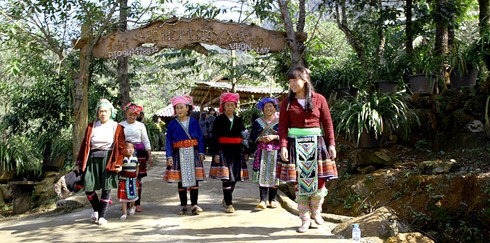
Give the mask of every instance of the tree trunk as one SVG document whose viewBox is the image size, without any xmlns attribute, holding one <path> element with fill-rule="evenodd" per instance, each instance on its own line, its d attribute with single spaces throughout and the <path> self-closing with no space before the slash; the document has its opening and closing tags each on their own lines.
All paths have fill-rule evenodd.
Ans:
<svg viewBox="0 0 490 243">
<path fill-rule="evenodd" d="M 91 56 L 90 44 L 84 47 L 80 52 L 80 72 L 78 77 L 74 81 L 74 95 L 73 100 L 74 104 L 73 111 L 73 120 L 74 118 L 72 134 L 73 138 L 72 142 L 73 146 L 72 151 L 73 159 L 76 163 L 76 158 L 77 158 L 79 149 L 83 138 L 88 121 L 88 89 L 89 71 Z M 81 37 L 91 40 L 90 36 L 91 34 L 90 25 L 83 25 L 82 30 Z"/>
<path fill-rule="evenodd" d="M 113 5 L 113 6 L 103 22 L 102 26 L 100 26 L 98 31 L 94 34 L 92 30 L 92 26 L 89 24 L 83 24 L 80 38 L 86 40 L 87 44 L 80 49 L 80 72 L 78 76 L 74 81 L 74 85 L 73 100 L 74 104 L 73 109 L 73 120 L 72 142 L 73 146 L 72 151 L 72 157 L 75 162 L 78 155 L 79 149 L 84 136 L 88 121 L 88 85 L 91 77 L 90 72 L 90 65 L 92 60 L 94 47 L 100 38 L 104 30 L 109 25 L 109 21 L 112 17 L 117 5 Z"/>
<path fill-rule="evenodd" d="M 352 32 L 348 26 L 347 22 L 346 5 L 345 0 L 341 0 L 336 2 L 335 8 L 336 14 L 336 20 L 338 27 L 342 30 L 346 37 L 348 42 L 354 50 L 356 53 L 361 63 L 366 70 L 367 68 L 368 62 L 362 43 L 355 37 L 353 32 Z"/>
<path fill-rule="evenodd" d="M 382 17 L 383 16 L 383 12 L 382 1 L 378 0 L 378 12 L 379 14 L 376 29 L 377 27 L 377 32 L 379 40 L 377 47 L 376 54 L 376 59 L 377 63 L 381 63 L 381 61 L 385 61 L 383 57 L 385 51 L 386 45 L 386 39 L 385 30 L 383 26 L 383 21 L 384 21 Z"/>
<path fill-rule="evenodd" d="M 406 0 L 405 14 L 406 16 L 406 27 L 405 31 L 406 35 L 406 53 L 409 57 L 413 55 L 413 44 L 414 34 L 413 32 L 414 28 L 412 18 L 412 13 L 413 1 L 411 0 Z"/>
<path fill-rule="evenodd" d="M 484 62 L 487 68 L 487 70 L 490 70 L 490 53 L 489 48 L 490 50 L 490 5 L 489 7 L 490 1 L 488 0 L 478 0 L 480 12 L 479 13 L 479 28 L 480 36 L 485 39 L 484 40 L 483 42 L 484 44 L 483 48 L 484 52 L 484 57 L 483 55 Z"/>
<path fill-rule="evenodd" d="M 287 0 L 277 0 L 280 8 L 282 18 L 284 22 L 288 41 L 288 45 L 291 50 L 291 66 L 306 66 L 305 59 L 303 56 L 304 54 L 300 48 L 300 44 L 296 38 L 294 29 L 292 21 L 289 13 L 288 4 Z M 304 12 L 304 1 L 300 1 L 303 3 L 303 6 L 300 6 L 300 10 L 302 7 Z M 301 27 L 301 22 L 297 25 Z M 302 25 L 304 26 L 304 22 Z"/>
<path fill-rule="evenodd" d="M 435 13 L 435 17 L 434 17 L 436 25 L 435 48 L 435 53 L 436 55 L 447 54 L 449 51 L 448 43 L 449 37 L 449 21 L 451 20 L 448 20 L 449 16 L 448 15 L 445 19 L 442 15 L 444 14 L 442 10 L 446 8 L 444 7 L 448 4 L 447 0 L 439 0 L 434 4 L 436 4 L 435 9 L 436 9 Z"/>
<path fill-rule="evenodd" d="M 119 85 L 119 95 L 120 107 L 123 107 L 130 102 L 130 98 L 129 93 L 130 89 L 128 73 L 128 56 L 121 56 L 117 58 L 118 65 L 117 68 L 117 77 Z M 119 31 L 123 32 L 127 30 L 127 25 L 128 11 L 127 0 L 119 0 L 120 8 L 120 21 L 118 27 Z M 124 116 L 126 114 L 121 114 Z"/>
</svg>

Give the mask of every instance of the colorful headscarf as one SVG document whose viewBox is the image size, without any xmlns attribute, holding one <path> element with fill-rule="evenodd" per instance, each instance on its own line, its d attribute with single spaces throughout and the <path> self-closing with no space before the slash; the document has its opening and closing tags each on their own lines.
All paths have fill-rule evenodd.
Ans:
<svg viewBox="0 0 490 243">
<path fill-rule="evenodd" d="M 240 97 L 238 93 L 222 93 L 220 97 L 220 101 L 219 112 L 222 113 L 223 111 L 223 104 L 227 102 L 235 102 L 237 105 Z"/>
<path fill-rule="evenodd" d="M 104 98 L 101 99 L 100 98 L 96 106 L 96 117 L 98 117 L 98 111 L 100 107 L 106 107 L 111 109 L 111 119 L 115 119 L 117 111 L 114 107 L 110 101 Z"/>
<path fill-rule="evenodd" d="M 128 111 L 137 115 L 139 115 L 144 109 L 143 107 L 130 102 L 131 103 L 126 104 L 122 109 L 124 112 L 128 112 Z"/>
<path fill-rule="evenodd" d="M 272 103 L 275 107 L 277 112 L 278 110 L 278 100 L 276 98 L 266 97 L 262 99 L 257 103 L 257 107 L 259 110 L 263 110 L 266 103 Z"/>
<path fill-rule="evenodd" d="M 187 105 L 191 107 L 192 110 L 193 106 L 193 98 L 191 96 L 185 95 L 181 95 L 183 96 L 176 96 L 171 99 L 171 103 L 173 107 L 174 107 L 178 104 L 183 104 Z M 176 113 L 175 110 L 174 108 L 174 112 L 175 113 Z"/>
<path fill-rule="evenodd" d="M 172 106 L 174 106 L 181 103 L 183 104 L 192 106 L 193 104 L 193 99 L 192 97 L 187 95 L 182 95 L 184 96 L 176 96 L 171 99 Z"/>
</svg>

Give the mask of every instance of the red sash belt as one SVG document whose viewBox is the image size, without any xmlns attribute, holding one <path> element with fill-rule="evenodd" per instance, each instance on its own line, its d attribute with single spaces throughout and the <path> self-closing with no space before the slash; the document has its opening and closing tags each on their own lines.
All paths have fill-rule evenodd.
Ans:
<svg viewBox="0 0 490 243">
<path fill-rule="evenodd" d="M 242 142 L 242 138 L 240 137 L 220 137 L 218 140 L 219 143 L 224 144 L 240 144 Z"/>
<path fill-rule="evenodd" d="M 197 139 L 190 139 L 186 140 L 183 140 L 175 142 L 172 144 L 173 148 L 180 148 L 193 147 L 198 145 L 198 143 Z"/>
</svg>

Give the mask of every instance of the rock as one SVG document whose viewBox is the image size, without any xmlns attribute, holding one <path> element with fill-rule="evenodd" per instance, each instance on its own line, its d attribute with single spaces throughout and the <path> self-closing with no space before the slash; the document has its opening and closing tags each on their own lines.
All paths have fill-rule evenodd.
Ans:
<svg viewBox="0 0 490 243">
<path fill-rule="evenodd" d="M 56 203 L 56 209 L 59 210 L 72 210 L 74 209 L 83 207 L 89 203 L 84 193 L 80 193 L 72 196 L 68 198 L 59 200 Z"/>
<path fill-rule="evenodd" d="M 7 184 L 3 184 L 1 185 L 0 186 L 0 206 L 4 206 L 6 202 L 12 198 L 13 194 L 11 187 Z"/>
<path fill-rule="evenodd" d="M 452 159 L 448 161 L 435 160 L 437 161 L 424 161 L 419 164 L 419 168 L 422 172 L 423 173 L 428 175 L 443 174 L 448 173 L 454 169 L 457 165 L 457 164 L 456 160 Z"/>
<path fill-rule="evenodd" d="M 465 130 L 471 133 L 480 133 L 484 132 L 484 127 L 483 123 L 479 120 L 474 120 L 465 125 Z"/>
<path fill-rule="evenodd" d="M 459 150 L 465 148 L 470 148 L 480 147 L 487 143 L 487 138 L 484 132 L 475 133 L 465 132 L 460 133 L 439 133 L 435 136 L 434 141 L 433 149 L 436 151 L 450 151 Z"/>
<path fill-rule="evenodd" d="M 351 172 L 354 173 L 359 171 L 363 172 L 363 174 L 372 172 L 376 169 L 391 166 L 395 163 L 396 159 L 388 150 L 382 149 L 378 150 L 374 149 L 356 149 L 349 154 L 348 166 Z"/>
<path fill-rule="evenodd" d="M 392 208 L 384 206 L 386 207 L 381 207 L 369 214 L 354 218 L 350 220 L 340 224 L 332 230 L 332 233 L 336 235 L 340 235 L 347 239 L 351 238 L 352 228 L 352 224 L 358 223 L 360 227 L 362 232 L 361 234 L 363 238 L 367 237 L 371 237 L 383 239 L 386 239 L 399 233 L 403 233 L 412 232 L 409 226 L 401 221 Z"/>
<path fill-rule="evenodd" d="M 433 243 L 434 241 L 428 237 L 421 234 L 422 233 L 416 232 L 411 232 L 409 233 L 400 233 L 388 238 L 385 242 L 388 243 Z"/>
</svg>

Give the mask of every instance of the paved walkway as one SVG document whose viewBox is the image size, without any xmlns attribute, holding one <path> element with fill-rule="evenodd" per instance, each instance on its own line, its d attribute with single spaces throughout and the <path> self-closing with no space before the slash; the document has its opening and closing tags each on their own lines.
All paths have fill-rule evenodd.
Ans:
<svg viewBox="0 0 490 243">
<path fill-rule="evenodd" d="M 170 184 L 163 181 L 162 176 L 164 169 L 164 153 L 157 153 L 155 164 L 149 171 L 149 176 L 144 179 L 143 204 L 144 212 L 129 217 L 124 221 L 119 220 L 120 214 L 120 203 L 115 203 L 108 208 L 107 218 L 110 223 L 104 226 L 99 226 L 92 223 L 88 219 L 92 211 L 88 204 L 82 208 L 66 214 L 50 213 L 43 215 L 23 217 L 15 219 L 0 221 L 0 239 L 5 242 L 51 242 L 55 241 L 64 242 L 148 242 L 152 241 L 159 242 L 278 242 L 350 242 L 350 239 L 339 239 L 329 232 L 337 225 L 327 222 L 323 225 L 312 228 L 306 233 L 300 234 L 295 231 L 300 224 L 299 218 L 281 207 L 276 209 L 267 209 L 257 212 L 253 210 L 258 202 L 258 188 L 256 184 L 250 181 L 238 182 L 234 194 L 234 205 L 237 211 L 232 214 L 224 213 L 221 204 L 222 198 L 221 181 L 208 179 L 200 184 L 199 199 L 199 204 L 205 211 L 200 215 L 177 215 L 179 202 L 176 184 Z M 210 157 L 206 156 L 205 167 L 209 171 Z M 114 189 L 112 199 L 117 200 Z M 85 197 L 79 194 L 74 197 Z"/>
</svg>

